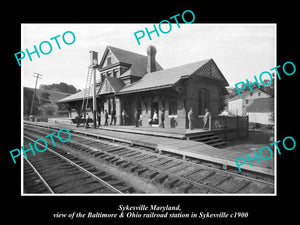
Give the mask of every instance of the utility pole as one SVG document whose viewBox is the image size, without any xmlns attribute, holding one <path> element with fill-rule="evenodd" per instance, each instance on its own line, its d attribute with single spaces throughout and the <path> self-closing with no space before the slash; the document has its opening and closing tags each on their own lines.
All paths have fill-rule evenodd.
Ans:
<svg viewBox="0 0 300 225">
<path fill-rule="evenodd" d="M 37 78 L 36 79 L 36 80 L 34 92 L 33 96 L 32 101 L 30 112 L 30 117 L 32 117 L 32 113 L 33 109 L 34 101 L 36 95 L 36 91 L 38 80 L 38 79 L 42 79 L 40 78 L 44 75 L 37 73 L 34 72 L 35 75 L 32 76 Z"/>
</svg>

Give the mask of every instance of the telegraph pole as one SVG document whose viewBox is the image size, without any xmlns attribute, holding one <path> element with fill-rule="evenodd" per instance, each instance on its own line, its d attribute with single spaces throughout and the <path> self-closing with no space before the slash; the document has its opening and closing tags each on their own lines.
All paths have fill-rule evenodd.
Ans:
<svg viewBox="0 0 300 225">
<path fill-rule="evenodd" d="M 37 82 L 38 84 L 38 79 L 43 79 L 41 77 L 44 75 L 37 73 L 34 72 L 33 78 L 34 77 L 36 77 L 36 80 L 34 92 L 33 96 L 32 101 L 30 112 L 30 116 L 32 116 L 33 107 L 34 103 L 34 101 L 36 94 Z"/>
</svg>

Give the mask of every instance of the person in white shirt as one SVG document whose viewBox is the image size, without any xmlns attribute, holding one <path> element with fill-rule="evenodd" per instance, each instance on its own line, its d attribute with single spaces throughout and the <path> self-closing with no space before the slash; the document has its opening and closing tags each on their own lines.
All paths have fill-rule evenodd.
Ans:
<svg viewBox="0 0 300 225">
<path fill-rule="evenodd" d="M 193 120 L 194 118 L 193 111 L 192 107 L 191 107 L 188 113 L 189 128 L 191 130 L 193 130 Z"/>
<path fill-rule="evenodd" d="M 153 114 L 153 118 L 151 119 L 153 119 L 153 123 L 156 124 L 158 124 L 158 115 L 156 109 Z"/>
<path fill-rule="evenodd" d="M 209 128 L 206 128 L 206 125 L 209 119 L 210 116 L 211 118 L 211 114 L 208 110 L 208 108 L 205 109 L 205 114 L 203 120 L 204 124 L 203 129 L 205 130 Z"/>
</svg>

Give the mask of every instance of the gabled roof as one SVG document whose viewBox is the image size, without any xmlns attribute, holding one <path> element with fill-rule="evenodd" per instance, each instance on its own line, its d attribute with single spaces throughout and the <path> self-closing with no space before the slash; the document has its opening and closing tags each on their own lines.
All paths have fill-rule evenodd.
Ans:
<svg viewBox="0 0 300 225">
<path fill-rule="evenodd" d="M 228 99 L 228 103 L 229 102 L 239 99 L 243 99 L 249 96 L 251 92 L 252 93 L 253 93 L 253 94 L 257 92 L 261 92 L 268 96 L 269 97 L 270 97 L 272 96 L 267 93 L 259 89 L 254 89 L 252 92 L 249 90 L 246 91 L 240 94 L 243 96 L 241 96 L 238 94 L 230 99 Z"/>
<path fill-rule="evenodd" d="M 75 101 L 82 100 L 84 95 L 84 91 L 85 89 L 82 90 L 76 93 L 65 98 L 61 99 L 58 101 L 57 102 L 57 103 L 61 103 Z M 91 85 L 89 92 L 88 98 L 92 98 L 93 96 L 93 85 Z M 100 86 L 96 86 L 96 93 L 98 93 Z"/>
<path fill-rule="evenodd" d="M 246 112 L 261 112 L 259 113 L 266 112 L 274 112 L 274 98 L 261 98 L 254 100 L 254 101 L 250 106 L 246 108 Z"/>
<path fill-rule="evenodd" d="M 124 82 L 121 79 L 113 77 L 106 77 L 98 91 L 97 94 L 98 95 L 111 93 L 115 93 L 119 91 L 121 88 L 125 86 Z"/>
<path fill-rule="evenodd" d="M 116 57 L 118 61 L 124 63 L 129 64 L 131 65 L 127 71 L 123 74 L 120 76 L 123 77 L 129 75 L 135 75 L 133 76 L 143 77 L 147 72 L 147 66 L 148 58 L 147 56 L 132 52 L 114 47 L 110 46 L 107 46 L 105 50 L 102 58 L 100 62 L 99 67 L 101 68 L 108 52 L 110 50 L 115 57 Z M 156 62 L 156 66 L 157 70 L 162 70 L 163 68 L 158 64 L 160 63 Z"/>
<path fill-rule="evenodd" d="M 148 57 L 143 55 L 110 46 L 107 46 L 99 65 L 101 69 L 107 55 L 108 51 L 112 52 L 119 62 L 131 65 L 127 71 L 119 77 L 121 78 L 130 75 L 138 76 L 142 78 L 136 82 L 125 86 L 124 82 L 121 79 L 112 77 L 107 77 L 105 82 L 100 87 L 96 86 L 96 93 L 101 94 L 111 93 L 124 94 L 158 89 L 171 87 L 175 85 L 183 79 L 193 76 L 198 76 L 216 80 L 225 86 L 229 85 L 227 81 L 215 63 L 213 59 L 209 59 L 171 68 L 163 70 L 161 66 L 157 63 L 156 64 L 158 71 L 147 73 L 147 65 Z M 58 101 L 58 103 L 69 102 L 83 99 L 84 91 L 81 91 Z M 92 87 L 89 94 L 90 99 L 92 96 Z"/>
<path fill-rule="evenodd" d="M 188 77 L 193 76 L 191 75 L 206 77 L 218 80 L 222 82 L 227 86 L 228 84 L 227 80 L 224 77 L 212 59 L 204 60 L 188 64 L 171 68 L 150 73 L 146 74 L 143 78 L 136 82 L 132 84 L 125 86 L 118 94 L 123 94 L 143 91 L 150 90 L 165 88 L 173 86 L 181 80 Z"/>
</svg>

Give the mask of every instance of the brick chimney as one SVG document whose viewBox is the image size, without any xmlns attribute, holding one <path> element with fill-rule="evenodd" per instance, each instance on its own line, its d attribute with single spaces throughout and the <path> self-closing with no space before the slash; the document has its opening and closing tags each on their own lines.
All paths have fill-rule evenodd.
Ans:
<svg viewBox="0 0 300 225">
<path fill-rule="evenodd" d="M 94 51 L 90 51 L 90 65 L 92 65 L 96 63 L 97 65 L 98 63 L 98 52 Z"/>
<path fill-rule="evenodd" d="M 147 47 L 148 62 L 147 63 L 147 73 L 155 72 L 157 70 L 156 66 L 156 62 L 155 58 L 156 54 L 156 48 L 153 46 L 151 45 Z"/>
</svg>

